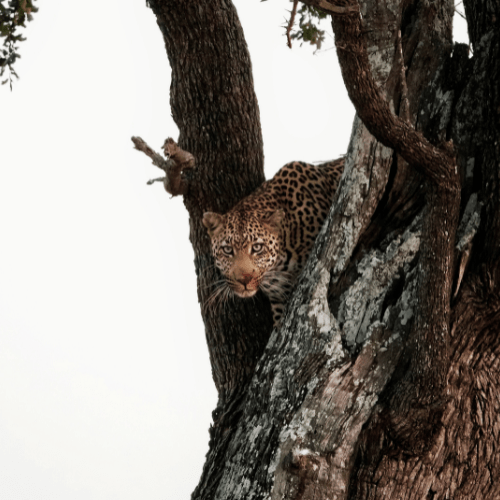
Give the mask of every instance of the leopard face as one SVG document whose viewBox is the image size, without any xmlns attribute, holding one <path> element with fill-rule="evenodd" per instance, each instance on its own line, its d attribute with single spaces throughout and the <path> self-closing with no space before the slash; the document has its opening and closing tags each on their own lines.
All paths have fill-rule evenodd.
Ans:
<svg viewBox="0 0 500 500">
<path fill-rule="evenodd" d="M 212 250 L 216 265 L 222 273 L 228 286 L 235 295 L 244 298 L 252 297 L 267 280 L 280 261 L 281 241 L 281 223 L 283 216 L 283 210 L 278 210 L 271 212 L 252 212 L 236 210 L 223 215 L 210 212 L 204 213 L 203 222 L 211 238 Z"/>
</svg>

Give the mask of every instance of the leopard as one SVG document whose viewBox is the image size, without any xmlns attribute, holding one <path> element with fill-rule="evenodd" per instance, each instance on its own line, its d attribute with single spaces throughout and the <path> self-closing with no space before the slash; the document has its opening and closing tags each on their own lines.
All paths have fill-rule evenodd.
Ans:
<svg viewBox="0 0 500 500">
<path fill-rule="evenodd" d="M 279 327 L 288 300 L 311 251 L 315 240 L 328 214 L 344 168 L 344 158 L 317 165 L 297 161 L 286 164 L 270 179 L 240 201 L 228 213 L 204 212 L 202 221 L 210 237 L 212 254 L 216 265 L 223 277 L 221 286 L 214 292 L 213 297 L 220 294 L 248 299 L 261 290 L 268 296 L 271 305 L 274 329 Z"/>
</svg>

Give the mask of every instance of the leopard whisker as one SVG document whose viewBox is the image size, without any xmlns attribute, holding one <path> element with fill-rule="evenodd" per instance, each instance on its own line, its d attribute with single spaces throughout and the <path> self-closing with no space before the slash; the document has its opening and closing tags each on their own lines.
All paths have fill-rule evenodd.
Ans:
<svg viewBox="0 0 500 500">
<path fill-rule="evenodd" d="M 221 294 L 227 293 L 228 288 L 224 280 L 220 280 L 222 281 L 211 294 L 208 298 L 203 307 L 203 311 L 206 312 L 209 307 L 213 306 L 216 311 L 220 305 Z"/>
<path fill-rule="evenodd" d="M 223 278 L 223 279 L 218 280 L 207 284 L 202 286 L 200 283 L 198 286 L 198 290 L 204 290 L 208 288 L 220 286 L 221 283 L 225 283 L 226 281 L 227 280 Z"/>
<path fill-rule="evenodd" d="M 225 291 L 224 298 L 223 297 L 224 305 L 224 309 L 226 314 L 229 310 L 229 306 L 228 304 L 230 299 L 232 299 L 234 302 L 234 295 L 229 287 L 227 287 Z"/>
</svg>

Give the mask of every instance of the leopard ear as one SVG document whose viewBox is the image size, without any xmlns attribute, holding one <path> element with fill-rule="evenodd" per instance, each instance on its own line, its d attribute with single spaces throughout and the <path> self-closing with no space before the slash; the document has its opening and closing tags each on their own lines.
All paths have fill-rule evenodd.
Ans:
<svg viewBox="0 0 500 500">
<path fill-rule="evenodd" d="M 208 234 L 212 237 L 217 229 L 222 223 L 222 215 L 212 212 L 205 212 L 202 221 L 203 225 L 207 228 Z"/>
<path fill-rule="evenodd" d="M 266 214 L 261 218 L 262 222 L 269 226 L 274 232 L 279 232 L 281 228 L 282 222 L 285 216 L 284 210 L 280 208 L 274 211 L 275 212 L 270 212 Z"/>
</svg>

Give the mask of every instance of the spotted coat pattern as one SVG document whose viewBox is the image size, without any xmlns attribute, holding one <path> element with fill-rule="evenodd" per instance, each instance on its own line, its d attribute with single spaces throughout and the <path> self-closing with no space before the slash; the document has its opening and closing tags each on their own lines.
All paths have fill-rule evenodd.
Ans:
<svg viewBox="0 0 500 500">
<path fill-rule="evenodd" d="M 217 266 L 225 277 L 225 283 L 235 295 L 245 298 L 253 296 L 260 288 L 268 295 L 272 306 L 274 326 L 279 324 L 286 302 L 307 259 L 317 235 L 326 217 L 343 170 L 344 160 L 340 159 L 317 166 L 300 162 L 286 164 L 271 180 L 267 181 L 254 192 L 242 200 L 225 215 L 208 212 L 204 214 L 203 223 L 207 227 L 212 243 L 212 252 Z"/>
</svg>

